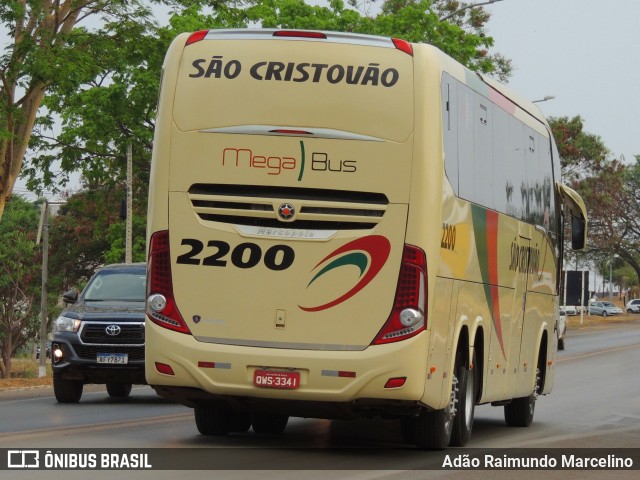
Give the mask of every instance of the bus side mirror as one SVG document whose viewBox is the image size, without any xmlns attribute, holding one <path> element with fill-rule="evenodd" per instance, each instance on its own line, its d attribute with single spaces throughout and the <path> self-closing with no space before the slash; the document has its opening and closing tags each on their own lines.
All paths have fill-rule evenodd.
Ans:
<svg viewBox="0 0 640 480">
<path fill-rule="evenodd" d="M 586 223 L 584 219 L 576 216 L 572 216 L 572 249 L 576 250 L 580 250 L 585 247 L 586 233 Z"/>
</svg>

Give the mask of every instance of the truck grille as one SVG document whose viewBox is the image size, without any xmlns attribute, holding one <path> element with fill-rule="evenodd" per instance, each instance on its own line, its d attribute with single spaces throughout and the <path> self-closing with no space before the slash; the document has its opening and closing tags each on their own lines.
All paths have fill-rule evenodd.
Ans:
<svg viewBox="0 0 640 480">
<path fill-rule="evenodd" d="M 144 345 L 145 337 L 145 330 L 144 323 L 132 322 L 83 322 L 80 333 L 80 338 L 83 344 L 87 345 L 91 344 L 108 345 Z M 113 336 L 107 333 L 107 327 L 115 327 L 111 329 Z"/>
<path fill-rule="evenodd" d="M 189 189 L 189 197 L 193 210 L 201 220 L 231 224 L 285 229 L 334 230 L 373 229 L 382 219 L 389 203 L 385 195 L 378 193 L 315 189 L 237 185 L 195 184 Z M 296 214 L 293 221 L 283 221 L 278 218 L 278 208 L 285 203 L 296 204 Z"/>
</svg>

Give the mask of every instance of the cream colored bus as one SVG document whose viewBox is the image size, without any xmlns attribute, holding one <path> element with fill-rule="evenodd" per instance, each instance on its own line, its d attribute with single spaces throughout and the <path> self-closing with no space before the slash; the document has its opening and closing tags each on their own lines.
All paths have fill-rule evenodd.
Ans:
<svg viewBox="0 0 640 480">
<path fill-rule="evenodd" d="M 231 432 L 281 433 L 290 416 L 333 419 L 379 416 L 398 418 L 406 440 L 424 449 L 466 444 L 471 433 L 475 404 L 503 405 L 507 424 L 525 426 L 531 424 L 536 397 L 552 390 L 557 340 L 559 266 L 562 259 L 563 213 L 573 218 L 574 247 L 583 248 L 586 226 L 585 207 L 575 192 L 561 185 L 558 156 L 547 123 L 537 108 L 490 79 L 470 71 L 431 46 L 372 36 L 324 32 L 257 30 L 213 30 L 180 35 L 173 42 L 165 58 L 153 152 L 148 216 L 148 290 L 146 340 L 146 379 L 160 395 L 194 408 L 196 426 L 203 435 L 225 435 Z"/>
</svg>

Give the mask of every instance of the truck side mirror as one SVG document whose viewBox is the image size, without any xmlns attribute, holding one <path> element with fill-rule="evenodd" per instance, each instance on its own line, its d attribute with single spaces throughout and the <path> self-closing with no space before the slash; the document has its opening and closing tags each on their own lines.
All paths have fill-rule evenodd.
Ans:
<svg viewBox="0 0 640 480">
<path fill-rule="evenodd" d="M 62 296 L 64 302 L 68 304 L 74 304 L 77 302 L 78 296 L 78 292 L 75 290 L 70 290 L 72 291 L 65 292 Z"/>
</svg>

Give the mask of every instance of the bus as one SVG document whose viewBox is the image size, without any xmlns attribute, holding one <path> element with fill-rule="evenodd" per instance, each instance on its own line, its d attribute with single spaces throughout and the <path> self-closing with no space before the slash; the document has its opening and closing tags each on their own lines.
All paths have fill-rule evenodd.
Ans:
<svg viewBox="0 0 640 480">
<path fill-rule="evenodd" d="M 476 404 L 503 406 L 507 425 L 529 426 L 537 397 L 551 392 L 556 364 L 559 278 L 566 216 L 574 249 L 586 242 L 586 207 L 576 192 L 561 183 L 558 154 L 548 125 L 538 108 L 487 76 L 472 72 L 432 46 L 388 38 L 337 32 L 233 29 L 180 34 L 171 44 L 164 61 L 152 157 L 148 217 L 148 284 L 146 318 L 146 379 L 159 395 L 193 408 L 196 427 L 202 435 L 226 435 L 235 432 L 282 434 L 290 417 L 341 419 L 377 417 L 397 419 L 405 441 L 423 450 L 466 445 L 471 434 Z"/>
</svg>

